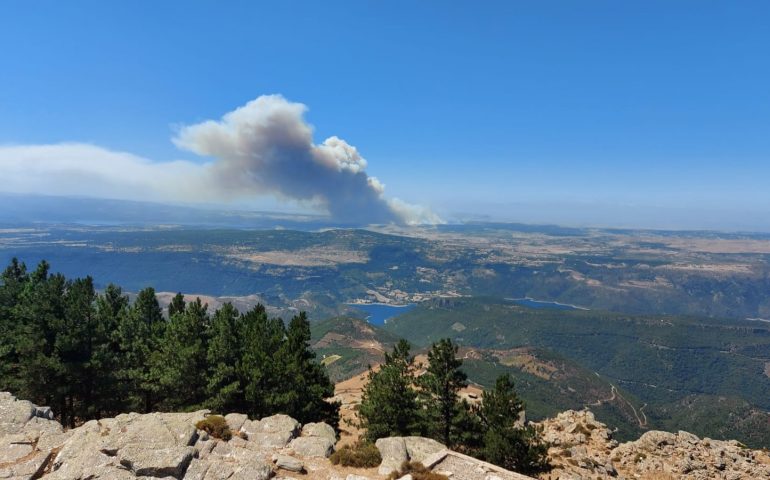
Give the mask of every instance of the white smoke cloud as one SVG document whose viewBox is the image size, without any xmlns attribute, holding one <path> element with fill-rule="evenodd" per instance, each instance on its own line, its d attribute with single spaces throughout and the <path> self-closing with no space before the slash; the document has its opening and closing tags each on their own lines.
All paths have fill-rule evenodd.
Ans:
<svg viewBox="0 0 770 480">
<path fill-rule="evenodd" d="M 366 174 L 367 163 L 355 147 L 334 135 L 318 145 L 313 142 L 313 130 L 303 117 L 307 109 L 303 104 L 290 102 L 278 95 L 260 97 L 225 115 L 218 121 L 212 120 L 181 128 L 173 141 L 178 147 L 212 159 L 204 163 L 186 161 L 156 162 L 124 152 L 117 152 L 86 144 L 0 146 L 0 188 L 8 192 L 59 195 L 78 195 L 135 200 L 200 202 L 246 200 L 267 195 L 328 212 L 335 220 L 353 223 L 439 223 L 440 219 L 427 209 L 384 198 L 384 185 L 376 178 Z"/>
<path fill-rule="evenodd" d="M 194 201 L 196 196 L 200 199 L 206 167 L 192 162 L 180 161 L 157 163 L 129 153 L 112 151 L 88 144 L 67 143 L 48 145 L 0 146 L 0 187 L 4 192 L 55 195 L 76 195 L 129 200 L 164 201 Z"/>
</svg>

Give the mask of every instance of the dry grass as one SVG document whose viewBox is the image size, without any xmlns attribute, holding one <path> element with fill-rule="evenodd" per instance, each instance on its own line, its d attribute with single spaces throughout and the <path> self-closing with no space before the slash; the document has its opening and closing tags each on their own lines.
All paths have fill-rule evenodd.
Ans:
<svg viewBox="0 0 770 480">
<path fill-rule="evenodd" d="M 420 463 L 418 462 L 413 462 L 405 461 L 402 465 L 398 472 L 392 472 L 388 478 L 391 480 L 396 480 L 408 474 L 411 474 L 414 480 L 449 480 L 447 476 L 432 472 Z"/>
<path fill-rule="evenodd" d="M 373 468 L 379 466 L 382 461 L 380 453 L 376 446 L 370 443 L 357 443 L 354 445 L 345 445 L 331 455 L 330 462 L 334 465 L 339 465 L 360 468 Z"/>
<path fill-rule="evenodd" d="M 213 437 L 221 440 L 229 441 L 232 437 L 232 433 L 226 420 L 221 415 L 211 415 L 196 423 L 196 428 L 197 428 L 206 432 Z"/>
</svg>

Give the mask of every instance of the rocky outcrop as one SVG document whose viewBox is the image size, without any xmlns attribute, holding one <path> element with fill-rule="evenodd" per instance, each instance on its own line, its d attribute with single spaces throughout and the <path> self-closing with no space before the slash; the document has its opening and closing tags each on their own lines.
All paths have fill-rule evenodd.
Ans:
<svg viewBox="0 0 770 480">
<path fill-rule="evenodd" d="M 70 434 L 64 432 L 60 424 L 52 420 L 53 416 L 49 408 L 38 407 L 25 400 L 18 400 L 8 393 L 0 392 L 0 478 L 7 479 L 17 479 L 39 477 L 48 469 L 53 455 L 65 442 Z"/>
<path fill-rule="evenodd" d="M 770 479 L 770 456 L 765 452 L 751 450 L 735 440 L 727 441 L 719 441 L 706 438 L 701 439 L 690 433 L 681 431 L 675 434 L 657 431 L 645 432 L 637 441 L 622 444 L 612 452 L 613 461 L 626 476 L 632 478 L 648 476 L 653 472 L 664 472 L 673 478 L 694 479 L 724 479 L 728 480 L 751 479 Z"/>
<path fill-rule="evenodd" d="M 17 399 L 7 393 L 0 393 L 0 479 L 26 480 L 43 478 L 47 480 L 123 479 L 210 480 L 264 480 L 274 476 L 274 469 L 295 472 L 303 472 L 304 462 L 291 454 L 327 456 L 334 450 L 334 429 L 327 424 L 310 424 L 303 430 L 297 421 L 285 415 L 276 415 L 258 420 L 250 420 L 243 414 L 230 414 L 225 417 L 235 434 L 229 442 L 212 438 L 205 432 L 197 429 L 195 425 L 210 413 L 206 410 L 190 413 L 121 414 L 113 418 L 89 421 L 77 428 L 65 432 L 53 418 L 50 409 L 36 406 L 27 401 Z M 274 466 L 271 455 L 277 455 Z"/>
<path fill-rule="evenodd" d="M 548 454 L 555 469 L 540 476 L 544 480 L 622 479 L 712 480 L 770 479 L 770 457 L 766 452 L 748 449 L 737 441 L 721 441 L 699 438 L 691 433 L 683 432 L 673 433 L 657 431 L 646 432 L 636 441 L 618 444 L 605 424 L 598 422 L 589 410 L 561 412 L 557 417 L 541 422 L 544 439 L 551 444 Z"/>
<path fill-rule="evenodd" d="M 379 468 L 355 469 L 331 465 L 327 458 L 334 449 L 336 438 L 334 429 L 325 423 L 310 423 L 303 426 L 289 416 L 279 414 L 254 421 L 241 413 L 224 416 L 235 435 L 228 441 L 213 438 L 195 426 L 210 413 L 205 410 L 189 413 L 122 414 L 112 418 L 90 421 L 67 432 L 54 420 L 51 410 L 0 392 L 0 480 L 135 480 L 254 480 L 303 478 L 308 480 L 355 479 L 381 480 L 398 469 L 405 460 L 419 461 L 436 473 L 443 473 L 453 480 L 524 480 L 529 478 L 447 449 L 440 442 L 420 437 L 391 437 L 378 440 L 376 445 L 383 459 Z M 701 439 L 691 433 L 648 431 L 636 441 L 620 444 L 612 438 L 611 431 L 588 410 L 564 412 L 539 424 L 548 443 L 553 470 L 540 476 L 541 480 L 596 480 L 605 479 L 634 480 L 733 480 L 770 478 L 770 457 L 767 452 L 749 449 L 738 442 Z"/>
<path fill-rule="evenodd" d="M 445 475 L 452 480 L 531 480 L 531 477 L 529 477 L 509 471 L 497 466 L 460 453 L 449 450 L 444 450 L 435 453 L 423 459 L 421 463 L 425 466 L 429 468 L 434 472 Z"/>
</svg>

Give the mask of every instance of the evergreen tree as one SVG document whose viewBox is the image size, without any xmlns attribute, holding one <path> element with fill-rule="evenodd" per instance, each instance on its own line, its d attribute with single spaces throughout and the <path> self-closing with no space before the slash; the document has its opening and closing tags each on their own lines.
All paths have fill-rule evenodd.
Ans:
<svg viewBox="0 0 770 480">
<path fill-rule="evenodd" d="M 541 439 L 538 431 L 532 426 L 517 425 L 520 415 L 524 408 L 523 402 L 519 398 L 514 388 L 514 383 L 507 374 L 497 378 L 494 390 L 483 392 L 481 405 L 478 411 L 480 419 L 486 430 L 483 441 L 483 457 L 488 461 L 510 470 L 530 474 L 534 474 L 548 469 L 547 452 L 548 446 Z"/>
<path fill-rule="evenodd" d="M 339 421 L 339 403 L 333 403 L 326 400 L 334 395 L 334 385 L 329 378 L 323 366 L 317 362 L 315 353 L 310 349 L 310 340 L 311 336 L 310 327 L 306 314 L 303 312 L 291 319 L 286 332 L 286 338 L 278 357 L 278 365 L 282 371 L 277 373 L 284 379 L 281 383 L 281 396 L 277 408 L 295 418 L 301 423 L 306 423 L 312 421 L 324 421 L 336 427 Z"/>
<path fill-rule="evenodd" d="M 451 437 L 454 443 L 454 449 L 471 456 L 479 458 L 483 458 L 483 443 L 485 428 L 477 412 L 477 407 L 470 404 L 464 399 L 456 403 L 455 412 L 452 424 Z"/>
<path fill-rule="evenodd" d="M 186 303 L 183 295 L 179 291 L 172 299 L 172 300 L 168 306 L 168 317 L 170 318 L 176 313 L 180 313 L 184 312 L 186 307 Z"/>
<path fill-rule="evenodd" d="M 209 319 L 207 313 L 207 305 L 202 304 L 199 297 L 193 302 L 189 303 L 183 311 L 174 313 L 170 318 L 166 327 L 158 355 L 154 356 L 154 363 L 151 377 L 157 379 L 161 392 L 161 405 L 167 410 L 192 409 L 201 408 L 205 400 L 207 339 Z"/>
<path fill-rule="evenodd" d="M 120 287 L 109 284 L 103 293 L 97 297 L 95 307 L 96 320 L 94 333 L 95 339 L 88 368 L 92 375 L 94 384 L 92 412 L 91 418 L 100 418 L 106 415 L 116 414 L 125 411 L 128 407 L 126 399 L 128 393 L 125 389 L 126 385 L 121 383 L 117 373 L 121 368 L 121 347 L 119 341 L 120 337 L 118 329 L 120 324 L 129 311 L 129 298 L 123 294 Z"/>
<path fill-rule="evenodd" d="M 62 425 L 74 427 L 76 419 L 93 418 L 94 381 L 101 372 L 91 370 L 91 362 L 94 346 L 105 339 L 97 336 L 96 320 L 94 304 L 96 297 L 92 279 L 89 277 L 68 282 L 63 300 L 64 306 L 64 315 L 57 329 L 55 347 L 61 363 L 61 392 L 68 409 L 60 412 Z"/>
<path fill-rule="evenodd" d="M 456 423 L 458 414 L 461 410 L 458 397 L 459 390 L 467 386 L 467 375 L 459 369 L 462 365 L 462 360 L 457 358 L 458 347 L 448 338 L 433 344 L 428 356 L 429 364 L 425 373 L 420 377 L 419 381 L 427 415 L 427 424 L 430 428 L 429 434 L 451 448 L 454 444 L 453 427 Z"/>
<path fill-rule="evenodd" d="M 158 400 L 159 386 L 157 378 L 153 378 L 154 373 L 152 366 L 157 364 L 157 353 L 165 328 L 165 322 L 153 288 L 147 288 L 140 291 L 134 303 L 129 310 L 128 314 L 121 317 L 121 321 L 118 327 L 119 342 L 121 346 L 121 369 L 118 376 L 126 385 L 129 395 L 129 405 L 132 410 L 139 410 L 146 413 L 152 411 Z"/>
<path fill-rule="evenodd" d="M 283 322 L 279 319 L 268 318 L 265 308 L 260 304 L 242 316 L 239 323 L 239 335 L 242 347 L 242 357 L 239 366 L 239 373 L 244 391 L 244 413 L 258 418 L 279 412 L 277 408 L 281 403 L 282 380 L 279 374 L 281 366 L 276 362 L 278 353 L 284 341 L 286 332 Z"/>
<path fill-rule="evenodd" d="M 9 265 L 0 276 L 0 332 L 3 332 L 0 336 L 0 390 L 16 391 L 18 387 L 18 360 L 17 350 L 18 336 L 20 335 L 19 324 L 15 316 L 14 311 L 24 288 L 29 279 L 26 266 L 14 257 Z"/>
<path fill-rule="evenodd" d="M 96 295 L 92 278 L 69 280 L 59 274 L 52 275 L 45 261 L 29 274 L 23 264 L 14 259 L 0 278 L 0 387 L 39 404 L 51 405 L 64 425 L 72 426 L 79 422 L 127 411 L 151 411 L 157 407 L 182 410 L 209 406 L 226 411 L 243 411 L 255 417 L 285 412 L 303 422 L 324 421 L 337 425 L 339 405 L 325 400 L 333 395 L 334 387 L 310 347 L 310 327 L 305 313 L 295 316 L 286 328 L 281 319 L 270 318 L 261 304 L 242 316 L 228 303 L 210 319 L 200 299 L 188 304 L 177 294 L 170 308 L 170 318 L 166 322 L 152 287 L 142 290 L 132 304 L 117 286 L 109 285 L 101 295 Z"/>
<path fill-rule="evenodd" d="M 239 316 L 238 312 L 229 301 L 215 312 L 211 321 L 210 332 L 210 338 L 207 351 L 208 375 L 208 381 L 206 387 L 208 407 L 218 412 L 244 411 L 243 388 L 239 374 L 241 353 L 243 348 L 239 340 L 238 324 Z"/>
<path fill-rule="evenodd" d="M 66 396 L 70 387 L 64 374 L 64 368 L 56 347 L 57 337 L 61 329 L 64 316 L 64 295 L 66 287 L 66 280 L 61 274 L 49 275 L 49 264 L 42 260 L 25 285 L 13 310 L 13 315 L 19 326 L 15 350 L 18 356 L 17 383 L 17 394 L 36 403 L 53 406 L 62 418 L 67 418 L 69 411 Z"/>
<path fill-rule="evenodd" d="M 402 339 L 394 348 L 391 354 L 385 353 L 385 361 L 377 372 L 370 367 L 368 375 L 368 382 L 364 389 L 361 404 L 359 410 L 360 426 L 366 431 L 366 439 L 370 441 L 389 436 L 406 436 L 419 433 L 421 429 L 417 394 L 413 387 L 414 383 L 414 357 L 410 355 L 410 346 L 408 342 Z"/>
</svg>

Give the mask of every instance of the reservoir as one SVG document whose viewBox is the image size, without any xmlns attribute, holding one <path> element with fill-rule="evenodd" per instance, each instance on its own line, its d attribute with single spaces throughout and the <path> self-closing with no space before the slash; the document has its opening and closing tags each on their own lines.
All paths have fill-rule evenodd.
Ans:
<svg viewBox="0 0 770 480">
<path fill-rule="evenodd" d="M 366 320 L 370 323 L 376 325 L 384 325 L 387 320 L 407 312 L 414 308 L 416 304 L 410 304 L 401 306 L 397 306 L 384 304 L 346 304 L 366 313 Z"/>
<path fill-rule="evenodd" d="M 527 297 L 523 298 L 511 299 L 507 299 L 517 304 L 530 308 L 537 309 L 569 310 L 588 310 L 587 308 L 579 307 L 574 305 L 558 303 L 559 302 L 543 301 L 537 300 Z"/>
</svg>

